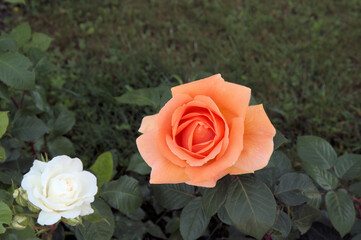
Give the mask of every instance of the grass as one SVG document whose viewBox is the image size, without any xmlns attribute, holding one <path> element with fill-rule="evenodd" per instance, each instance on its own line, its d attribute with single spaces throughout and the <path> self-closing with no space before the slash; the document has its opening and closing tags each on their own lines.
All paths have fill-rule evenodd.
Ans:
<svg viewBox="0 0 361 240">
<path fill-rule="evenodd" d="M 0 27 L 8 30 L 20 23 L 28 20 L 33 30 L 46 33 L 55 39 L 48 53 L 58 68 L 56 74 L 39 78 L 38 83 L 45 86 L 52 101 L 63 103 L 76 113 L 77 122 L 70 136 L 76 147 L 77 154 L 90 161 L 103 152 L 112 149 L 118 149 L 120 159 L 126 160 L 136 151 L 135 140 L 141 119 L 144 114 L 150 114 L 154 110 L 116 104 L 113 98 L 126 92 L 126 85 L 134 88 L 153 87 L 163 83 L 177 83 L 177 77 L 185 81 L 197 79 L 220 72 L 224 79 L 250 87 L 255 98 L 264 105 L 274 125 L 289 138 L 291 148 L 299 135 L 317 135 L 329 140 L 339 153 L 350 152 L 361 153 L 361 74 L 360 70 L 361 48 L 360 42 L 361 32 L 358 23 L 360 18 L 361 2 L 356 0 L 307 2 L 291 1 L 191 1 L 113 1 L 57 0 L 53 1 L 30 1 L 26 7 L 0 4 L 5 17 L 0 23 Z"/>
</svg>

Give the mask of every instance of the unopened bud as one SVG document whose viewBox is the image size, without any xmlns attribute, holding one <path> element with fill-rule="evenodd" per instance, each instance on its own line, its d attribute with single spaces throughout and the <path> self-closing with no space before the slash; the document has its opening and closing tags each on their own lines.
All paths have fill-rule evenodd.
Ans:
<svg viewBox="0 0 361 240">
<path fill-rule="evenodd" d="M 26 191 L 20 187 L 21 188 L 15 189 L 15 190 L 13 194 L 13 196 L 18 204 L 25 207 L 26 205 L 27 207 L 28 201 L 28 197 Z"/>
<path fill-rule="evenodd" d="M 27 216 L 21 215 L 15 215 L 11 223 L 11 227 L 17 230 L 22 230 L 26 228 L 28 224 L 29 220 Z"/>
<path fill-rule="evenodd" d="M 27 206 L 29 210 L 36 213 L 40 211 L 40 208 L 39 208 L 33 204 L 29 201 Z"/>
<path fill-rule="evenodd" d="M 70 219 L 64 218 L 62 218 L 62 221 L 72 226 L 76 226 L 80 224 L 82 224 L 82 218 L 79 216 L 75 218 L 68 218 Z"/>
</svg>

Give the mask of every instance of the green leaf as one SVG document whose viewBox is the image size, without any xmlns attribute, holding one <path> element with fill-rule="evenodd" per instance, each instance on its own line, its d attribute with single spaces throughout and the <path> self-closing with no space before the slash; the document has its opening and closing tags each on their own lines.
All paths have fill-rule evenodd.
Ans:
<svg viewBox="0 0 361 240">
<path fill-rule="evenodd" d="M 14 199 L 12 195 L 13 194 L 11 194 L 8 192 L 2 189 L 0 189 L 0 201 L 4 202 L 5 203 L 10 207 L 11 207 Z"/>
<path fill-rule="evenodd" d="M 163 239 L 167 239 L 166 237 L 159 226 L 154 224 L 153 222 L 149 221 L 148 220 L 145 224 L 146 231 L 151 235 L 155 237 Z"/>
<path fill-rule="evenodd" d="M 114 216 L 110 208 L 103 200 L 96 198 L 93 204 L 92 202 L 92 207 L 96 213 L 98 213 L 106 219 L 106 221 L 101 221 L 94 223 L 89 222 L 85 221 L 80 225 L 76 227 L 75 235 L 78 240 L 108 240 L 112 237 L 114 230 L 115 223 L 114 222 Z"/>
<path fill-rule="evenodd" d="M 24 49 L 28 50 L 28 49 L 32 48 L 36 48 L 40 50 L 45 52 L 49 47 L 52 40 L 53 39 L 45 34 L 41 33 L 35 33 L 32 35 L 32 39 L 31 42 L 24 46 Z"/>
<path fill-rule="evenodd" d="M 141 106 L 151 106 L 155 108 L 160 106 L 162 103 L 162 97 L 166 91 L 170 92 L 168 86 L 158 86 L 160 87 L 152 88 L 146 88 L 134 90 L 128 92 L 124 94 L 119 97 L 115 97 L 115 99 L 118 103 L 123 104 L 131 104 Z"/>
<path fill-rule="evenodd" d="M 361 240 L 361 234 L 356 234 L 358 235 L 354 236 L 351 240 Z"/>
<path fill-rule="evenodd" d="M 49 141 L 48 145 L 49 153 L 54 157 L 60 155 L 65 155 L 74 156 L 75 154 L 75 150 L 73 144 L 68 138 L 61 136 L 59 136 L 54 139 L 50 141 Z"/>
<path fill-rule="evenodd" d="M 335 191 L 331 191 L 327 193 L 325 198 L 326 206 L 327 211 L 332 224 L 341 235 L 342 237 L 348 233 L 351 229 L 355 221 L 356 214 L 354 206 L 352 201 L 345 190 L 341 189 Z"/>
<path fill-rule="evenodd" d="M 192 195 L 194 194 L 194 187 L 186 184 L 160 184 L 158 185 L 151 185 L 152 187 L 153 193 L 160 205 L 168 209 L 173 210 L 178 209 L 183 207 L 196 196 Z"/>
<path fill-rule="evenodd" d="M 274 143 L 274 150 L 278 149 L 282 144 L 288 141 L 284 136 L 279 130 L 276 130 L 276 134 L 273 139 Z"/>
<path fill-rule="evenodd" d="M 25 6 L 25 0 L 5 0 L 5 2 L 16 4 L 24 4 Z"/>
<path fill-rule="evenodd" d="M 308 163 L 304 163 L 303 166 L 304 170 L 312 177 L 315 182 L 324 189 L 327 190 L 331 190 L 335 189 L 338 185 L 339 183 L 336 177 L 329 171 L 320 167 L 320 166 L 313 164 Z"/>
<path fill-rule="evenodd" d="M 137 180 L 131 177 L 125 176 L 121 176 L 118 180 L 105 183 L 102 188 L 100 194 L 111 206 L 117 209 L 122 213 L 129 214 L 133 213 L 136 209 L 140 207 L 142 203 L 142 196 L 140 191 L 139 184 Z"/>
<path fill-rule="evenodd" d="M 8 113 L 7 115 L 8 111 L 0 111 L 0 138 L 4 135 L 7 129 L 9 122 Z"/>
<path fill-rule="evenodd" d="M 6 154 L 5 150 L 1 145 L 0 148 L 0 163 L 5 161 L 6 159 Z"/>
<path fill-rule="evenodd" d="M 274 224 L 276 217 L 276 203 L 272 193 L 266 185 L 255 177 L 245 176 L 241 176 L 234 180 L 229 188 L 225 207 L 234 226 L 241 232 L 245 234 L 250 235 L 260 240 L 265 234 Z"/>
<path fill-rule="evenodd" d="M 347 154 L 338 158 L 338 159 L 335 166 L 335 171 L 338 177 L 339 177 L 345 180 L 349 180 L 357 178 L 361 176 L 361 155 L 359 154 Z"/>
<path fill-rule="evenodd" d="M 226 177 L 217 182 L 217 185 L 213 188 L 209 188 L 205 189 L 203 193 L 202 204 L 204 212 L 208 218 L 212 217 L 223 205 L 226 199 L 227 195 L 228 188 L 230 184 L 230 178 Z"/>
<path fill-rule="evenodd" d="M 142 158 L 139 153 L 136 153 L 131 156 L 130 161 L 128 166 L 127 171 L 132 171 L 142 175 L 146 175 L 150 173 L 151 169 Z"/>
<path fill-rule="evenodd" d="M 14 28 L 10 33 L 10 35 L 16 42 L 18 47 L 21 48 L 24 44 L 30 40 L 31 34 L 31 29 L 29 23 L 23 23 Z"/>
<path fill-rule="evenodd" d="M 18 49 L 16 42 L 13 38 L 5 33 L 1 33 L 3 34 L 0 37 L 0 50 L 3 51 L 17 51 Z"/>
<path fill-rule="evenodd" d="M 7 88 L 7 87 L 2 84 L 0 84 L 0 99 L 2 99 L 6 101 L 4 102 L 9 102 L 11 101 L 9 92 Z"/>
<path fill-rule="evenodd" d="M 303 203 L 308 201 L 308 199 L 304 194 L 310 185 L 313 185 L 312 181 L 307 175 L 298 173 L 285 173 L 280 179 L 280 183 L 276 187 L 274 193 L 277 198 L 284 203 L 291 206 L 299 205 Z"/>
<path fill-rule="evenodd" d="M 37 117 L 31 116 L 23 116 L 15 120 L 14 125 L 11 132 L 13 136 L 20 139 L 24 141 L 32 141 L 36 140 L 40 138 L 46 133 L 48 133 L 49 129 L 42 120 L 38 119 Z"/>
<path fill-rule="evenodd" d="M 218 218 L 224 223 L 228 225 L 232 225 L 232 222 L 225 207 L 226 206 L 222 206 L 218 211 L 217 214 Z"/>
<path fill-rule="evenodd" d="M 109 152 L 105 152 L 98 157 L 94 163 L 90 168 L 91 171 L 94 172 L 97 177 L 98 182 L 98 186 L 100 189 L 102 185 L 107 182 L 111 180 L 113 171 L 113 158 L 111 153 Z"/>
<path fill-rule="evenodd" d="M 337 160 L 337 155 L 335 151 L 331 145 L 325 140 L 319 137 L 313 136 L 304 136 L 298 138 L 297 143 L 297 150 L 298 154 L 303 161 L 309 163 L 318 165 L 325 169 L 329 169 L 334 166 Z"/>
<path fill-rule="evenodd" d="M 180 232 L 184 240 L 191 240 L 196 239 L 201 236 L 207 227 L 210 220 L 205 214 L 202 207 L 202 201 L 201 197 L 197 197 L 188 203 L 184 208 L 181 213 L 180 220 Z"/>
<path fill-rule="evenodd" d="M 322 212 L 308 205 L 302 205 L 301 207 L 297 207 L 293 213 L 293 217 L 292 220 L 293 224 L 301 233 L 302 234 L 306 233 L 310 228 L 312 224 L 313 221 L 317 219 L 320 215 L 321 213 Z"/>
<path fill-rule="evenodd" d="M 142 240 L 144 235 L 146 232 L 146 228 L 142 222 L 140 221 L 134 221 L 127 218 L 123 216 L 117 215 L 116 216 L 116 226 L 114 234 L 117 238 L 118 239 L 123 239 L 128 240 L 126 239 L 135 240 Z"/>
<path fill-rule="evenodd" d="M 284 174 L 292 171 L 292 165 L 290 160 L 283 152 L 279 151 L 274 151 L 267 166 L 264 168 L 255 172 L 255 176 L 266 184 L 270 187 L 273 187 L 280 177 Z"/>
<path fill-rule="evenodd" d="M 280 211 L 275 222 L 275 223 L 272 228 L 274 232 L 273 231 L 272 236 L 276 236 L 275 235 L 285 238 L 288 236 L 291 230 L 291 225 L 292 225 L 290 217 L 284 212 L 282 211 Z"/>
<path fill-rule="evenodd" d="M 6 203 L 0 201 L 0 234 L 5 232 L 6 230 L 3 224 L 7 224 L 9 225 L 12 219 L 12 212 Z"/>
<path fill-rule="evenodd" d="M 349 190 L 353 193 L 358 197 L 361 197 L 361 182 L 356 182 L 349 186 Z"/>
<path fill-rule="evenodd" d="M 166 233 L 172 233 L 178 230 L 179 229 L 180 221 L 179 217 L 175 217 L 173 218 L 167 223 L 166 228 Z"/>
<path fill-rule="evenodd" d="M 59 136 L 65 134 L 71 130 L 75 123 L 75 118 L 72 112 L 68 110 L 64 107 L 59 107 L 59 114 L 56 119 L 53 126 L 53 131 L 55 135 Z"/>
<path fill-rule="evenodd" d="M 0 81 L 11 87 L 22 90 L 30 90 L 34 89 L 35 85 L 35 73 L 29 69 L 32 65 L 30 60 L 24 56 L 16 52 L 9 52 L 0 54 Z"/>
</svg>

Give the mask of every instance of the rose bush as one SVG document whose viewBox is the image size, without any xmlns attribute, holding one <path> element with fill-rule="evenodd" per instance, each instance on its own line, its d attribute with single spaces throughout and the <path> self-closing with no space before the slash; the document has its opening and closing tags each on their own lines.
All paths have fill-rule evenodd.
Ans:
<svg viewBox="0 0 361 240">
<path fill-rule="evenodd" d="M 186 182 L 187 184 L 205 187 L 214 187 L 218 179 L 228 174 L 240 174 L 251 173 L 266 166 L 273 151 L 273 138 L 276 132 L 261 105 L 249 106 L 251 90 L 246 87 L 224 81 L 220 74 L 172 88 L 172 99 L 165 104 L 158 114 L 143 118 L 139 131 L 144 134 L 137 138 L 137 146 L 142 157 L 152 169 L 150 180 L 153 184 Z"/>
<path fill-rule="evenodd" d="M 41 209 L 37 220 L 40 225 L 51 225 L 59 221 L 62 217 L 67 219 L 87 215 L 93 213 L 90 203 L 94 201 L 94 196 L 97 192 L 97 179 L 93 174 L 87 171 L 83 171 L 83 166 L 81 160 L 77 158 L 73 158 L 64 155 L 55 157 L 50 162 L 43 162 L 35 160 L 29 172 L 24 175 L 21 185 L 28 195 L 28 199 L 32 204 Z"/>
</svg>

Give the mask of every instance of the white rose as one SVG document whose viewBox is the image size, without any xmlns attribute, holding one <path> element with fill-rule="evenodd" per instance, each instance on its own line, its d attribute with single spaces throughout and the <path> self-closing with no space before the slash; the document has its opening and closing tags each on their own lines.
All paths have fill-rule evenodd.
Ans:
<svg viewBox="0 0 361 240">
<path fill-rule="evenodd" d="M 41 209 L 37 220 L 40 225 L 52 225 L 62 218 L 73 218 L 90 214 L 94 212 L 91 207 L 90 203 L 94 201 L 94 196 L 97 192 L 97 181 L 95 176 L 91 173 L 87 171 L 83 171 L 83 166 L 81 160 L 77 158 L 73 158 L 64 155 L 55 157 L 50 162 L 43 162 L 35 160 L 29 172 L 25 174 L 21 184 L 22 188 L 26 191 L 30 202 Z"/>
</svg>

